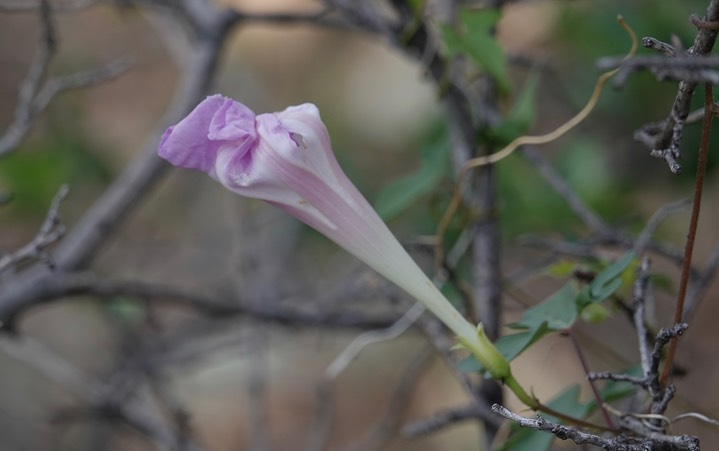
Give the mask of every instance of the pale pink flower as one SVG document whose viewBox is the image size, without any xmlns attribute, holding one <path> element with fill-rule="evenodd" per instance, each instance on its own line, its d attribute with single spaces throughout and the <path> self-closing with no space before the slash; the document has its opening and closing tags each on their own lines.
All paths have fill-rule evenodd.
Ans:
<svg viewBox="0 0 719 451">
<path fill-rule="evenodd" d="M 341 170 L 333 154 L 329 136 L 316 107 L 310 104 L 289 107 L 282 112 L 256 115 L 244 105 L 219 95 L 213 95 L 204 100 L 184 119 L 163 134 L 158 155 L 177 166 L 204 171 L 228 189 L 243 196 L 264 200 L 292 215 L 319 231 L 420 301 L 459 337 L 461 342 L 470 349 L 487 368 L 497 367 L 493 362 L 498 357 L 480 351 L 492 344 L 487 340 L 481 340 L 479 335 L 483 333 L 465 319 L 440 292 L 411 258 L 365 199 Z"/>
</svg>

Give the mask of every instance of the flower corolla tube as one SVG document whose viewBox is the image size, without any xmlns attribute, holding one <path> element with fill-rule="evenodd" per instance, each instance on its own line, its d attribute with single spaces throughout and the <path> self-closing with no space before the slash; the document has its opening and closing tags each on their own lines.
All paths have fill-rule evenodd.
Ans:
<svg viewBox="0 0 719 451">
<path fill-rule="evenodd" d="M 257 115 L 245 105 L 220 95 L 213 95 L 205 99 L 186 117 L 162 134 L 158 154 L 175 166 L 203 171 L 229 190 L 240 195 L 268 202 L 316 229 L 421 302 L 453 332 L 496 379 L 504 379 L 509 371 L 508 364 L 478 328 L 469 323 L 440 292 L 411 258 L 370 205 L 342 171 L 333 154 L 329 135 L 316 106 L 308 103 L 290 107 L 280 112 Z"/>
</svg>

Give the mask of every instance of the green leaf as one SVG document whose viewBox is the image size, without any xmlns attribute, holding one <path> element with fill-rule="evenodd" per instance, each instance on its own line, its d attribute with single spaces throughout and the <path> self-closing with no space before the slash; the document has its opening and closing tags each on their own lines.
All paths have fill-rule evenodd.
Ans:
<svg viewBox="0 0 719 451">
<path fill-rule="evenodd" d="M 468 36 L 489 35 L 500 20 L 501 16 L 501 11 L 498 9 L 464 9 L 460 11 L 459 18 Z"/>
<path fill-rule="evenodd" d="M 583 403 L 579 401 L 579 397 L 581 389 L 579 385 L 575 384 L 570 386 L 552 400 L 548 405 L 552 409 L 572 417 L 581 419 L 587 416 L 591 411 L 591 406 L 587 403 Z M 558 419 L 548 415 L 545 416 L 553 422 L 558 422 Z"/>
<path fill-rule="evenodd" d="M 465 47 L 465 42 L 463 36 L 458 33 L 449 25 L 445 24 L 441 24 L 440 27 L 441 37 L 446 49 L 448 56 L 452 57 L 466 52 Z"/>
<path fill-rule="evenodd" d="M 623 284 L 625 279 L 632 280 L 622 276 L 630 269 L 633 262 L 635 261 L 633 252 L 629 251 L 622 256 L 595 276 L 591 283 L 584 287 L 580 292 L 576 300 L 577 308 L 580 312 L 586 307 L 591 304 L 600 302 L 612 296 Z"/>
<path fill-rule="evenodd" d="M 438 185 L 449 170 L 448 151 L 449 147 L 448 136 L 437 140 L 423 153 L 420 166 L 414 173 L 396 180 L 380 191 L 374 203 L 374 208 L 385 222 L 393 219 L 415 203 L 423 196 L 429 193 Z"/>
<path fill-rule="evenodd" d="M 462 372 L 473 373 L 482 372 L 484 369 L 483 365 L 472 355 L 470 355 L 461 360 L 457 365 L 457 368 Z"/>
<path fill-rule="evenodd" d="M 598 298 L 605 299 L 615 292 L 623 282 L 618 279 L 630 265 L 634 260 L 634 255 L 633 251 L 627 252 L 613 263 L 606 268 L 596 276 L 589 286 L 592 299 L 597 300 Z M 610 286 L 613 286 L 614 288 L 609 295 L 602 296 L 608 291 Z M 614 282 L 619 282 L 618 285 Z"/>
<path fill-rule="evenodd" d="M 570 281 L 550 297 L 538 304 L 526 310 L 521 321 L 514 326 L 523 327 L 530 330 L 535 330 L 539 328 L 542 323 L 546 322 L 549 330 L 554 331 L 564 330 L 572 325 L 576 320 L 578 316 L 578 312 L 575 301 L 575 287 L 574 283 Z"/>
<path fill-rule="evenodd" d="M 506 58 L 503 51 L 492 34 L 492 30 L 501 16 L 500 10 L 492 9 L 482 10 L 461 10 L 460 15 L 460 21 L 464 29 L 462 34 L 457 32 L 450 26 L 445 24 L 440 26 L 441 35 L 449 56 L 454 56 L 458 54 L 466 54 L 480 67 L 494 78 L 502 92 L 506 93 L 511 91 L 506 69 Z"/>
<path fill-rule="evenodd" d="M 508 360 L 511 361 L 532 344 L 537 341 L 549 332 L 550 330 L 546 322 L 542 322 L 538 327 L 530 331 L 507 335 L 503 336 L 496 340 L 495 345 L 503 356 Z"/>
</svg>

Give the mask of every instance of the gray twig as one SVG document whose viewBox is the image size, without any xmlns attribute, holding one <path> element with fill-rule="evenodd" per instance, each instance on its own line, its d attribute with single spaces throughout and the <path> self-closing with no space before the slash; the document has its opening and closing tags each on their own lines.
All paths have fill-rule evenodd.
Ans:
<svg viewBox="0 0 719 451">
<path fill-rule="evenodd" d="M 632 448 L 621 448 L 617 447 L 617 440 L 603 437 L 594 434 L 583 432 L 573 428 L 552 422 L 539 415 L 534 419 L 523 417 L 512 412 L 503 406 L 495 403 L 492 407 L 492 411 L 500 415 L 505 418 L 513 421 L 522 427 L 534 429 L 551 433 L 562 440 L 571 440 L 578 444 L 590 444 L 601 447 L 608 450 L 628 450 Z M 634 448 L 638 451 L 642 448 Z"/>
<path fill-rule="evenodd" d="M 8 13 L 24 13 L 33 11 L 40 8 L 46 7 L 54 13 L 63 12 L 72 12 L 82 10 L 99 3 L 105 0 L 72 0 L 61 2 L 56 2 L 59 4 L 50 4 L 50 2 L 45 0 L 2 0 L 0 3 L 0 11 Z"/>
<path fill-rule="evenodd" d="M 683 210 L 691 205 L 691 199 L 686 198 L 662 206 L 655 212 L 645 224 L 643 229 L 635 240 L 633 248 L 635 255 L 639 256 L 643 255 L 645 250 L 657 228 L 666 218 Z"/>
<path fill-rule="evenodd" d="M 634 322 L 636 333 L 638 337 L 641 365 L 643 370 L 644 378 L 650 377 L 652 364 L 651 363 L 649 351 L 649 344 L 647 338 L 647 330 L 645 324 L 645 303 L 649 281 L 649 275 L 650 261 L 646 257 L 642 259 L 641 264 L 637 272 L 634 284 L 633 306 L 634 310 Z"/>
<path fill-rule="evenodd" d="M 619 88 L 624 86 L 628 77 L 636 72 L 649 71 L 660 81 L 686 81 L 696 83 L 716 83 L 719 79 L 719 58 L 715 57 L 698 58 L 691 56 L 678 56 L 670 58 L 662 56 L 637 56 L 624 61 L 621 57 L 601 58 L 597 63 L 597 67 L 603 70 L 607 70 L 615 68 L 620 68 L 613 81 L 613 85 Z"/>
<path fill-rule="evenodd" d="M 681 166 L 677 161 L 681 156 L 680 145 L 684 126 L 691 107 L 691 100 L 697 85 L 695 81 L 682 80 L 679 85 L 678 91 L 670 113 L 661 129 L 654 132 L 642 128 L 635 133 L 635 138 L 649 147 L 651 155 L 665 160 L 673 173 L 677 174 L 681 172 Z M 718 30 L 707 28 L 699 28 L 692 47 L 686 52 L 691 56 L 705 57 L 711 52 L 717 37 Z M 719 0 L 711 0 L 708 6 L 703 20 L 707 22 L 716 22 L 719 18 Z"/>
<path fill-rule="evenodd" d="M 678 436 L 671 436 L 649 430 L 638 419 L 631 417 L 623 418 L 625 425 L 631 425 L 641 430 L 642 435 L 636 436 L 623 434 L 613 437 L 605 437 L 581 431 L 577 429 L 552 422 L 539 415 L 534 419 L 523 417 L 496 403 L 491 409 L 496 413 L 516 423 L 522 427 L 534 429 L 551 433 L 561 440 L 571 440 L 577 444 L 591 444 L 609 451 L 642 451 L 659 449 L 670 451 L 699 451 L 699 443 L 696 437 L 684 435 Z"/>
<path fill-rule="evenodd" d="M 45 248 L 57 241 L 64 235 L 66 228 L 62 223 L 59 216 L 59 209 L 62 202 L 69 193 L 69 185 L 62 185 L 58 192 L 54 197 L 49 208 L 44 221 L 35 237 L 27 244 L 16 251 L 5 255 L 0 258 L 0 273 L 18 264 L 28 260 L 39 260 L 45 262 L 49 268 L 53 269 L 55 265 L 53 258 L 46 252 Z"/>
<path fill-rule="evenodd" d="M 664 42 L 652 37 L 642 37 L 642 45 L 646 48 L 658 51 L 669 57 L 673 57 L 676 53 L 676 49 L 670 44 Z"/>
<path fill-rule="evenodd" d="M 447 410 L 435 414 L 430 418 L 414 422 L 409 424 L 404 427 L 403 432 L 408 437 L 414 438 L 433 433 L 461 422 L 469 420 L 480 420 L 484 422 L 492 424 L 496 427 L 499 427 L 499 422 L 490 409 L 486 408 L 484 404 L 477 403 L 469 406 Z"/>
<path fill-rule="evenodd" d="M 589 380 L 597 380 L 602 379 L 629 382 L 641 386 L 648 391 L 652 399 L 652 405 L 651 410 L 653 414 L 663 414 L 667 407 L 668 403 L 673 396 L 675 388 L 671 385 L 662 390 L 659 380 L 659 365 L 661 361 L 663 347 L 668 343 L 671 338 L 682 335 L 689 326 L 685 323 L 680 323 L 668 329 L 661 329 L 657 335 L 651 354 L 648 354 L 648 344 L 641 344 L 644 340 L 643 335 L 639 336 L 640 343 L 641 357 L 644 376 L 640 378 L 621 374 L 616 374 L 609 372 L 593 372 L 588 374 Z M 635 291 L 641 292 L 644 288 L 635 286 Z M 635 298 L 635 306 L 640 304 Z M 639 282 L 636 284 L 643 284 L 643 282 Z"/>
<path fill-rule="evenodd" d="M 192 293 L 185 289 L 151 283 L 105 279 L 90 273 L 75 272 L 67 273 L 50 274 L 39 279 L 33 291 L 16 294 L 17 298 L 6 296 L 0 304 L 0 322 L 7 327 L 17 321 L 19 315 L 27 312 L 31 308 L 69 296 L 86 295 L 106 298 L 120 295 L 178 305 L 190 308 L 204 315 L 220 317 L 236 315 L 247 315 L 259 320 L 280 324 L 293 325 L 371 329 L 386 327 L 394 323 L 394 320 L 365 318 L 351 314 L 337 313 L 314 313 L 297 309 L 252 305 L 248 303 L 225 301 L 221 302 L 209 295 Z"/>
<path fill-rule="evenodd" d="M 31 63 L 30 68 L 19 89 L 18 101 L 15 108 L 13 120 L 0 138 L 0 156 L 7 154 L 18 146 L 28 133 L 34 121 L 57 95 L 68 90 L 92 86 L 116 77 L 126 71 L 130 66 L 129 61 L 125 59 L 115 61 L 97 69 L 54 77 L 46 80 L 48 67 L 57 49 L 58 40 L 50 5 L 48 0 L 40 0 L 38 9 L 41 20 L 41 35 L 37 50 Z"/>
</svg>

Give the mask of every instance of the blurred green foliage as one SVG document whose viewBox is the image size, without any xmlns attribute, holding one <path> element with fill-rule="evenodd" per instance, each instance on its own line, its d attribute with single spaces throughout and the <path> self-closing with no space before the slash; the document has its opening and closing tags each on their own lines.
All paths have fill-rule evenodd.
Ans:
<svg viewBox="0 0 719 451">
<path fill-rule="evenodd" d="M 39 216 L 44 215 L 52 198 L 63 183 L 68 183 L 72 189 L 107 184 L 111 179 L 111 172 L 108 166 L 92 151 L 91 147 L 80 131 L 73 128 L 73 121 L 55 120 L 51 117 L 45 122 L 46 128 L 42 133 L 36 133 L 12 153 L 0 160 L 0 186 L 2 190 L 11 193 L 13 197 L 12 201 L 2 207 L 20 215 Z"/>
<path fill-rule="evenodd" d="M 439 122 L 429 130 L 423 144 L 419 147 L 420 165 L 414 172 L 395 180 L 383 188 L 378 194 L 374 203 L 374 207 L 385 222 L 392 220 L 425 198 L 444 180 L 450 175 L 450 163 L 449 159 L 450 149 L 449 137 L 446 124 Z"/>
<path fill-rule="evenodd" d="M 440 27 L 443 42 L 449 58 L 461 54 L 467 55 L 477 66 L 485 71 L 492 77 L 502 92 L 507 93 L 511 91 L 511 86 L 507 72 L 506 56 L 493 35 L 493 30 L 501 16 L 501 11 L 494 9 L 479 9 L 475 10 L 465 9 L 460 12 L 459 19 L 461 26 L 461 30 L 456 30 L 451 26 L 445 24 Z"/>
</svg>

